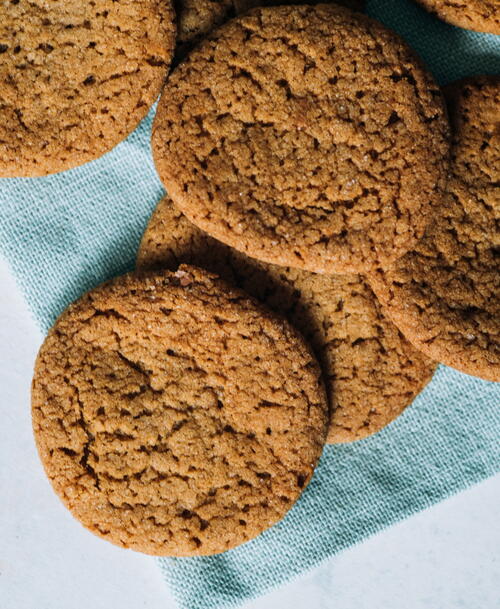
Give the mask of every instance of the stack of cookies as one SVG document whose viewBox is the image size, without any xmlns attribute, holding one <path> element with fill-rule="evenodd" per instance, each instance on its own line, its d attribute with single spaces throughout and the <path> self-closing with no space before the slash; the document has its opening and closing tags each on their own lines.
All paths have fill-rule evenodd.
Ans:
<svg viewBox="0 0 500 609">
<path fill-rule="evenodd" d="M 52 485 L 71 512 L 92 532 L 120 546 L 156 555 L 187 556 L 220 553 L 251 539 L 281 519 L 307 486 L 325 445 L 361 440 L 381 430 L 401 413 L 430 380 L 438 361 L 487 380 L 500 381 L 499 172 L 500 78 L 476 77 L 441 90 L 401 38 L 358 11 L 360 3 L 270 6 L 249 9 L 258 2 L 183 2 L 177 15 L 179 30 L 175 61 L 161 94 L 152 133 L 153 160 L 168 194 L 159 203 L 141 240 L 136 271 L 97 287 L 70 306 L 53 326 L 38 355 L 33 384 L 33 425 L 40 455 Z M 39 175 L 70 167 L 100 155 L 130 131 L 155 99 L 174 53 L 174 14 L 167 2 L 144 0 L 128 5 L 97 0 L 92 20 L 66 1 L 57 22 L 39 13 L 56 47 L 36 27 L 39 79 L 23 92 L 23 108 L 10 101 L 0 143 L 4 150 L 3 175 Z M 38 54 L 60 53 L 79 63 L 78 82 L 65 82 Z M 67 114 L 43 113 L 36 104 L 47 104 L 48 90 L 65 98 Z M 15 121 L 25 123 L 29 145 L 16 143 L 5 133 Z M 73 35 L 89 49 L 84 62 L 67 46 Z M 15 74 L 8 82 L 13 101 L 21 89 Z"/>
</svg>

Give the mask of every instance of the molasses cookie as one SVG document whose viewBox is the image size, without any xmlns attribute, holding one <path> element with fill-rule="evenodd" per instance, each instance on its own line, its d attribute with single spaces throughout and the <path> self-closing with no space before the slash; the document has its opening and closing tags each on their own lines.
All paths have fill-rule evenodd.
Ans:
<svg viewBox="0 0 500 609">
<path fill-rule="evenodd" d="M 177 39 L 176 58 L 181 59 L 205 36 L 215 28 L 234 15 L 234 0 L 175 0 L 175 5 L 177 17 Z"/>
<path fill-rule="evenodd" d="M 190 263 L 203 266 L 239 286 L 293 323 L 311 343 L 322 366 L 332 413 L 328 437 L 330 443 L 355 441 L 377 432 L 400 414 L 432 377 L 435 365 L 411 346 L 388 319 L 383 316 L 379 305 L 369 287 L 359 275 L 327 276 L 258 262 L 208 236 L 192 224 L 174 206 L 166 196 L 157 207 L 144 234 L 138 254 L 137 264 L 140 269 L 177 268 L 179 263 Z"/>
<path fill-rule="evenodd" d="M 193 267 L 182 266 L 175 272 L 122 276 L 87 293 L 62 314 L 44 342 L 36 362 L 32 399 L 34 432 L 41 459 L 53 487 L 74 516 L 92 532 L 120 546 L 156 555 L 205 555 L 225 551 L 252 538 L 282 518 L 305 488 L 321 453 L 327 429 L 328 409 L 318 364 L 295 329 L 242 292 L 212 275 Z"/>
<path fill-rule="evenodd" d="M 234 16 L 242 14 L 258 6 L 269 6 L 275 4 L 289 5 L 294 4 L 313 4 L 315 2 L 298 0 L 217 0 L 176 0 L 175 4 L 177 16 L 178 29 L 176 55 L 178 59 L 182 59 L 193 47 L 215 28 Z M 348 6 L 354 10 L 361 10 L 364 6 L 364 0 L 338 0 L 337 4 L 342 4 Z"/>
<path fill-rule="evenodd" d="M 421 238 L 448 168 L 448 125 L 440 91 L 401 39 L 374 20 L 336 5 L 258 8 L 218 29 L 172 73 L 161 97 L 153 129 L 152 144 L 157 170 L 174 202 L 192 222 L 216 238 L 253 257 L 269 262 L 319 272 L 357 272 L 390 265 Z"/>
<path fill-rule="evenodd" d="M 175 38 L 174 16 L 170 0 L 136 0 L 132 2 L 115 2 L 111 0 L 95 0 L 89 3 L 72 0 L 2 2 L 0 6 L 0 177 L 42 176 L 74 167 L 101 156 L 125 138 L 146 114 L 159 93 L 170 64 Z"/>
<path fill-rule="evenodd" d="M 468 0 L 465 2 L 462 0 L 417 0 L 421 5 L 441 19 L 453 25 L 463 28 L 476 31 L 495 34 L 500 34 L 500 3 L 496 0 Z"/>
<path fill-rule="evenodd" d="M 434 220 L 414 250 L 398 261 L 393 269 L 370 276 L 370 281 L 386 312 L 412 343 L 429 357 L 469 374 L 500 382 L 500 234 L 498 230 L 500 215 L 500 78 L 478 77 L 449 86 L 446 91 L 454 134 L 451 173 L 446 194 Z"/>
</svg>

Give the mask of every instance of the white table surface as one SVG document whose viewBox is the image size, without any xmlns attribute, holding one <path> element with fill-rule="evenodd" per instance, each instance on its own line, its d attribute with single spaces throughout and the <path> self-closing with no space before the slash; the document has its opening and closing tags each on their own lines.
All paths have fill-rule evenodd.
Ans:
<svg viewBox="0 0 500 609">
<path fill-rule="evenodd" d="M 172 609 L 176 606 L 153 559 L 114 547 L 88 533 L 72 518 L 52 492 L 37 457 L 31 433 L 29 395 L 33 363 L 41 338 L 8 271 L 0 260 L 0 609 Z M 319 568 L 245 606 L 254 609 L 496 609 L 500 606 L 500 475 L 389 529 L 331 560 Z"/>
</svg>

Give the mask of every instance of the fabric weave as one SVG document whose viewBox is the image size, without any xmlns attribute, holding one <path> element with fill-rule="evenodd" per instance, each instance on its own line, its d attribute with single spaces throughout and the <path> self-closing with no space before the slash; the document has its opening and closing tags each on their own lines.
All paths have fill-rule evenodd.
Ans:
<svg viewBox="0 0 500 609">
<path fill-rule="evenodd" d="M 299 501 L 282 522 L 248 544 L 219 556 L 193 559 L 160 559 L 160 565 L 181 609 L 220 609 L 237 605 L 301 573 L 372 534 L 467 487 L 500 470 L 500 385 L 472 378 L 441 365 L 432 382 L 399 419 L 375 436 L 351 445 L 326 447 L 315 477 Z M 35 179 L 0 179 L 0 254 L 6 259 L 41 329 L 45 332 L 68 303 L 98 283 L 133 267 L 137 246 L 150 214 L 164 192 L 153 166 L 149 140 L 154 109 L 129 138 L 99 160 L 59 175 Z M 368 0 L 368 13 L 400 33 L 422 58 L 441 85 L 464 76 L 485 73 L 500 74 L 500 37 L 469 32 L 445 24 L 427 14 L 410 0 Z"/>
</svg>

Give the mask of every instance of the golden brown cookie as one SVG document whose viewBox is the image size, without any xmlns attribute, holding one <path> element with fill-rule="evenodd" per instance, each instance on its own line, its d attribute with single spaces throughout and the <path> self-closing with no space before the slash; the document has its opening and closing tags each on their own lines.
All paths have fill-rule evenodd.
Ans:
<svg viewBox="0 0 500 609">
<path fill-rule="evenodd" d="M 421 5 L 441 19 L 453 25 L 466 29 L 495 34 L 500 34 L 500 4 L 499 0 L 468 0 L 465 2 L 462 0 L 417 0 Z"/>
<path fill-rule="evenodd" d="M 399 37 L 366 16 L 335 5 L 259 8 L 223 26 L 202 44 L 171 75 L 160 100 L 153 128 L 152 144 L 157 170 L 173 200 L 191 221 L 216 238 L 253 257 L 269 262 L 319 272 L 358 272 L 390 264 L 412 247 L 423 232 L 447 169 L 447 121 L 439 89 Z"/>
<path fill-rule="evenodd" d="M 177 37 L 178 43 L 193 43 L 198 41 L 227 19 L 244 13 L 253 8 L 260 6 L 268 6 L 281 3 L 278 1 L 266 0 L 174 0 L 177 17 L 178 30 Z M 364 0 L 338 0 L 337 4 L 343 4 L 360 11 L 364 4 Z M 298 0 L 283 0 L 281 4 L 313 4 L 314 2 L 302 2 Z"/>
<path fill-rule="evenodd" d="M 170 0 L 95 0 L 89 3 L 73 0 L 29 1 L 10 0 L 0 4 L 0 177 L 42 176 L 74 167 L 101 156 L 125 138 L 146 114 L 158 95 L 170 64 L 175 38 L 174 16 Z"/>
<path fill-rule="evenodd" d="M 41 458 L 52 485 L 72 514 L 94 533 L 118 545 L 155 555 L 204 555 L 222 552 L 254 537 L 283 517 L 308 483 L 323 447 L 328 421 L 327 402 L 317 363 L 303 340 L 291 326 L 242 292 L 200 269 L 183 265 L 177 272 L 122 276 L 91 291 L 69 307 L 56 323 L 43 344 L 36 363 L 32 396 L 34 433 Z"/>
<path fill-rule="evenodd" d="M 249 10 L 258 6 L 270 6 L 274 4 L 288 5 L 297 4 L 312 4 L 316 2 L 308 0 L 197 0 L 176 0 L 174 4 L 176 9 L 178 29 L 176 55 L 179 60 L 185 57 L 188 52 L 210 32 L 230 18 L 244 13 Z M 356 10 L 362 10 L 365 4 L 364 0 L 337 0 L 337 4 L 342 4 Z"/>
<path fill-rule="evenodd" d="M 446 90 L 454 135 L 451 172 L 446 195 L 433 222 L 415 249 L 399 261 L 391 271 L 375 273 L 369 280 L 388 314 L 412 343 L 430 357 L 469 374 L 500 382 L 500 231 L 500 78 L 478 77 L 457 83 Z"/>
<path fill-rule="evenodd" d="M 341 5 L 349 8 L 353 10 L 363 10 L 365 6 L 365 0 L 326 0 L 323 2 L 316 0 L 233 0 L 235 6 L 236 14 L 240 15 L 253 8 L 260 7 L 302 5 L 309 5 L 333 3 L 337 5 Z"/>
<path fill-rule="evenodd" d="M 206 35 L 219 25 L 234 15 L 234 0 L 175 0 L 175 4 L 177 19 L 177 41 L 176 56 L 180 59 L 185 56 L 187 52 Z"/>
<path fill-rule="evenodd" d="M 239 286 L 293 323 L 311 343 L 322 366 L 332 412 L 328 438 L 329 443 L 354 441 L 375 433 L 397 417 L 431 378 L 436 365 L 412 347 L 382 314 L 379 305 L 370 289 L 359 275 L 327 276 L 258 262 L 213 239 L 194 226 L 174 206 L 166 196 L 157 207 L 144 234 L 136 262 L 140 269 L 177 268 L 179 263 L 190 263 L 203 266 Z"/>
</svg>

